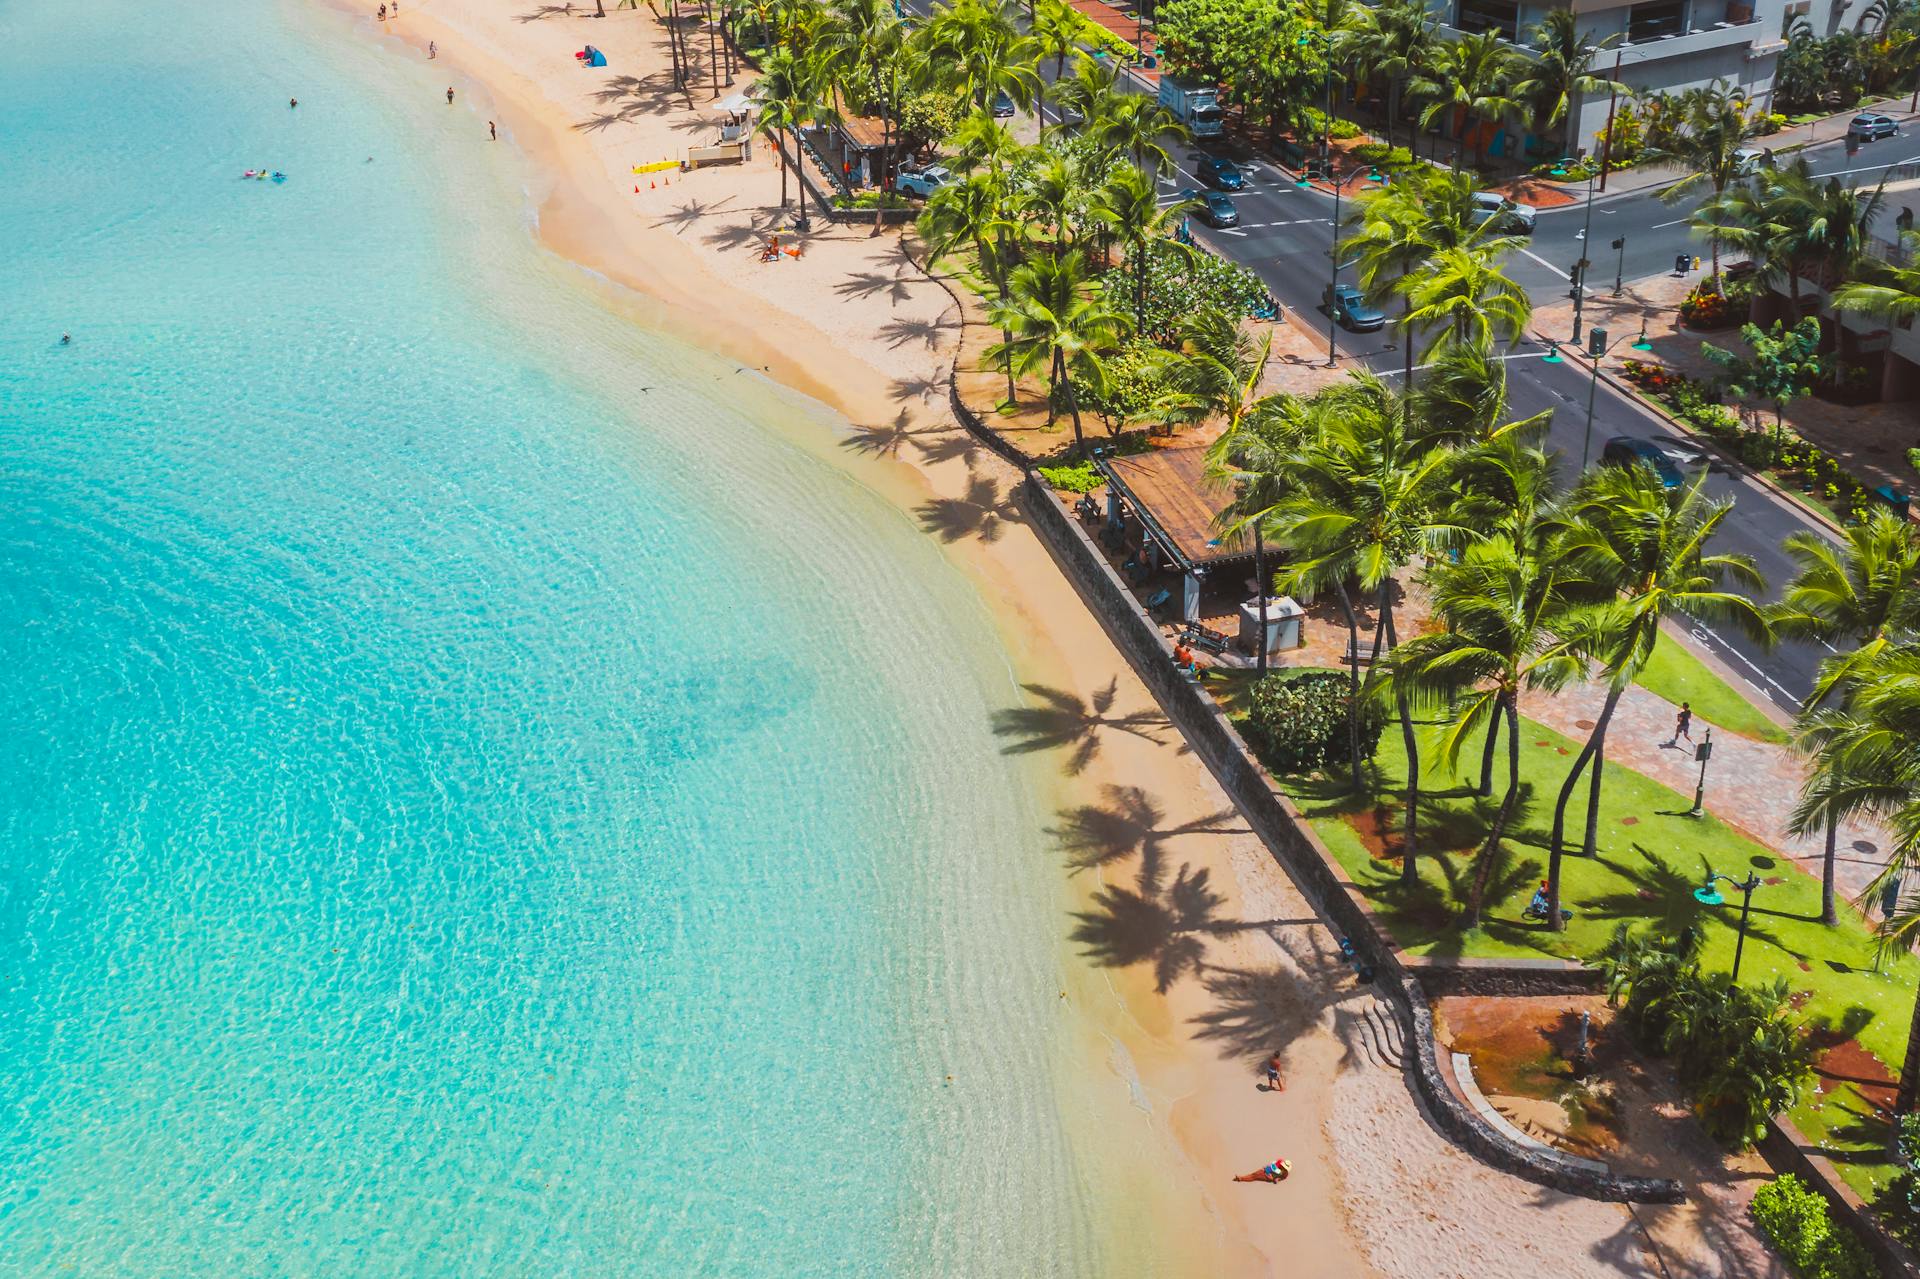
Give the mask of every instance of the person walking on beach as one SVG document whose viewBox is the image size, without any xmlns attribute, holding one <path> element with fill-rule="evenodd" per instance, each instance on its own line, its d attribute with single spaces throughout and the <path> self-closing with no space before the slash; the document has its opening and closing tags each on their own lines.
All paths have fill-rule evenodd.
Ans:
<svg viewBox="0 0 1920 1279">
<path fill-rule="evenodd" d="M 381 21 L 385 21 L 387 16 L 387 8 L 384 3 L 379 6 L 377 13 L 377 19 Z"/>
<path fill-rule="evenodd" d="M 1682 737 L 1691 745 L 1690 727 L 1692 716 L 1689 702 L 1683 702 L 1677 715 L 1674 736 L 1668 740 L 1667 746 L 1675 746 Z"/>
<path fill-rule="evenodd" d="M 450 86 L 446 91 L 446 98 L 448 105 L 452 105 L 455 98 L 455 90 Z"/>
<path fill-rule="evenodd" d="M 497 141 L 497 128 L 495 122 L 489 120 L 489 125 L 490 141 Z"/>
<path fill-rule="evenodd" d="M 437 58 L 437 48 L 435 42 L 430 40 L 429 45 L 429 60 Z"/>
<path fill-rule="evenodd" d="M 1284 1091 L 1284 1086 L 1280 1073 L 1282 1062 L 1281 1054 L 1276 1051 L 1269 1058 L 1264 1068 L 1268 1091 L 1273 1092 Z"/>
</svg>

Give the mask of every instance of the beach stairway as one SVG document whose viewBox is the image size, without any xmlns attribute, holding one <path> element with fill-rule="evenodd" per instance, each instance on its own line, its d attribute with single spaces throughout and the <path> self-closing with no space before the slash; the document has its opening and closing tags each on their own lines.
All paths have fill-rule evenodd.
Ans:
<svg viewBox="0 0 1920 1279">
<path fill-rule="evenodd" d="M 1392 1007 L 1383 1000 L 1369 994 L 1356 1010 L 1345 1010 L 1353 1030 L 1352 1042 L 1360 1056 L 1373 1066 L 1398 1073 L 1404 1069 L 1405 1058 L 1402 1031 Z"/>
</svg>

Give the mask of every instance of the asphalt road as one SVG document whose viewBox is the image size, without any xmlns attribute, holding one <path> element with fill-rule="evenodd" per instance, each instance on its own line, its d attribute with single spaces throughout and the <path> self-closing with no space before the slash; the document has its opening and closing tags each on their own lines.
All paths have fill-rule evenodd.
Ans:
<svg viewBox="0 0 1920 1279">
<path fill-rule="evenodd" d="M 1509 271 L 1541 307 L 1564 299 L 1591 218 L 1590 290 L 1608 292 L 1617 273 L 1629 281 L 1672 270 L 1676 255 L 1703 252 L 1687 225 L 1694 199 L 1668 204 L 1651 190 L 1595 194 L 1594 201 L 1540 212 L 1532 242 L 1513 259 Z M 1226 146 L 1221 149 L 1243 163 L 1249 186 L 1232 194 L 1241 219 L 1234 229 L 1213 229 L 1192 218 L 1193 234 L 1224 257 L 1256 271 L 1285 310 L 1286 322 L 1329 331 L 1321 300 L 1328 284 L 1336 200 L 1331 193 L 1299 187 L 1268 159 Z M 1645 405 L 1568 362 L 1548 363 L 1542 345 L 1525 341 L 1508 354 L 1511 412 L 1516 419 L 1553 408 L 1547 443 L 1570 480 L 1585 449 L 1596 459 L 1608 436 L 1680 437 Z M 1802 530 L 1827 535 L 1804 509 L 1755 480 L 1742 468 L 1715 461 L 1710 465 L 1706 491 L 1736 504 L 1713 544 L 1716 550 L 1750 555 L 1767 583 L 1766 599 L 1774 599 L 1794 568 L 1780 546 L 1787 535 Z M 1750 695 L 1791 712 L 1811 689 L 1823 647 L 1783 643 L 1767 649 L 1732 628 L 1691 621 L 1692 637 L 1742 678 Z M 1890 168 L 1920 162 L 1920 137 L 1902 135 L 1865 145 L 1849 159 L 1842 141 L 1807 147 L 1795 154 L 1807 158 L 1816 176 L 1873 182 Z M 1340 329 L 1332 336 L 1343 366 L 1359 362 L 1398 377 L 1405 358 L 1390 330 L 1358 335 Z M 1171 203 L 1187 188 L 1205 189 L 1194 168 L 1203 151 L 1190 145 L 1175 151 L 1176 172 L 1161 179 L 1163 201 Z M 910 0 L 908 8 L 924 14 L 929 0 Z M 1122 82 L 1139 92 L 1143 85 L 1127 75 Z M 1624 253 L 1609 247 L 1615 238 L 1625 238 Z M 1587 409 L 1590 389 L 1594 407 L 1590 426 Z M 1358 176 L 1347 192 L 1367 184 Z"/>
</svg>

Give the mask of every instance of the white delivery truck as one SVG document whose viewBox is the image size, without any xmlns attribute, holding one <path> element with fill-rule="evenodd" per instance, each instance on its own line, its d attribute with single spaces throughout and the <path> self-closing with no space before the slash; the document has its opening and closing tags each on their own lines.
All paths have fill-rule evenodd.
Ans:
<svg viewBox="0 0 1920 1279">
<path fill-rule="evenodd" d="M 1163 75 L 1159 83 L 1158 100 L 1198 139 L 1220 137 L 1224 131 L 1223 114 L 1217 102 L 1217 90 L 1211 87 L 1200 88 L 1187 85 Z"/>
</svg>

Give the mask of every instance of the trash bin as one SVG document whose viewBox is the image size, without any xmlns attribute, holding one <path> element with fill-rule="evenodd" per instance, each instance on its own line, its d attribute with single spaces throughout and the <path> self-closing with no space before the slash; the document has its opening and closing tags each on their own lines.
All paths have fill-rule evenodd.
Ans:
<svg viewBox="0 0 1920 1279">
<path fill-rule="evenodd" d="M 1280 596 L 1267 598 L 1267 617 L 1266 652 L 1271 653 L 1299 647 L 1302 642 L 1301 630 L 1304 611 L 1291 597 Z M 1258 597 L 1239 605 L 1239 642 L 1250 654 L 1259 655 L 1260 603 Z"/>
</svg>

